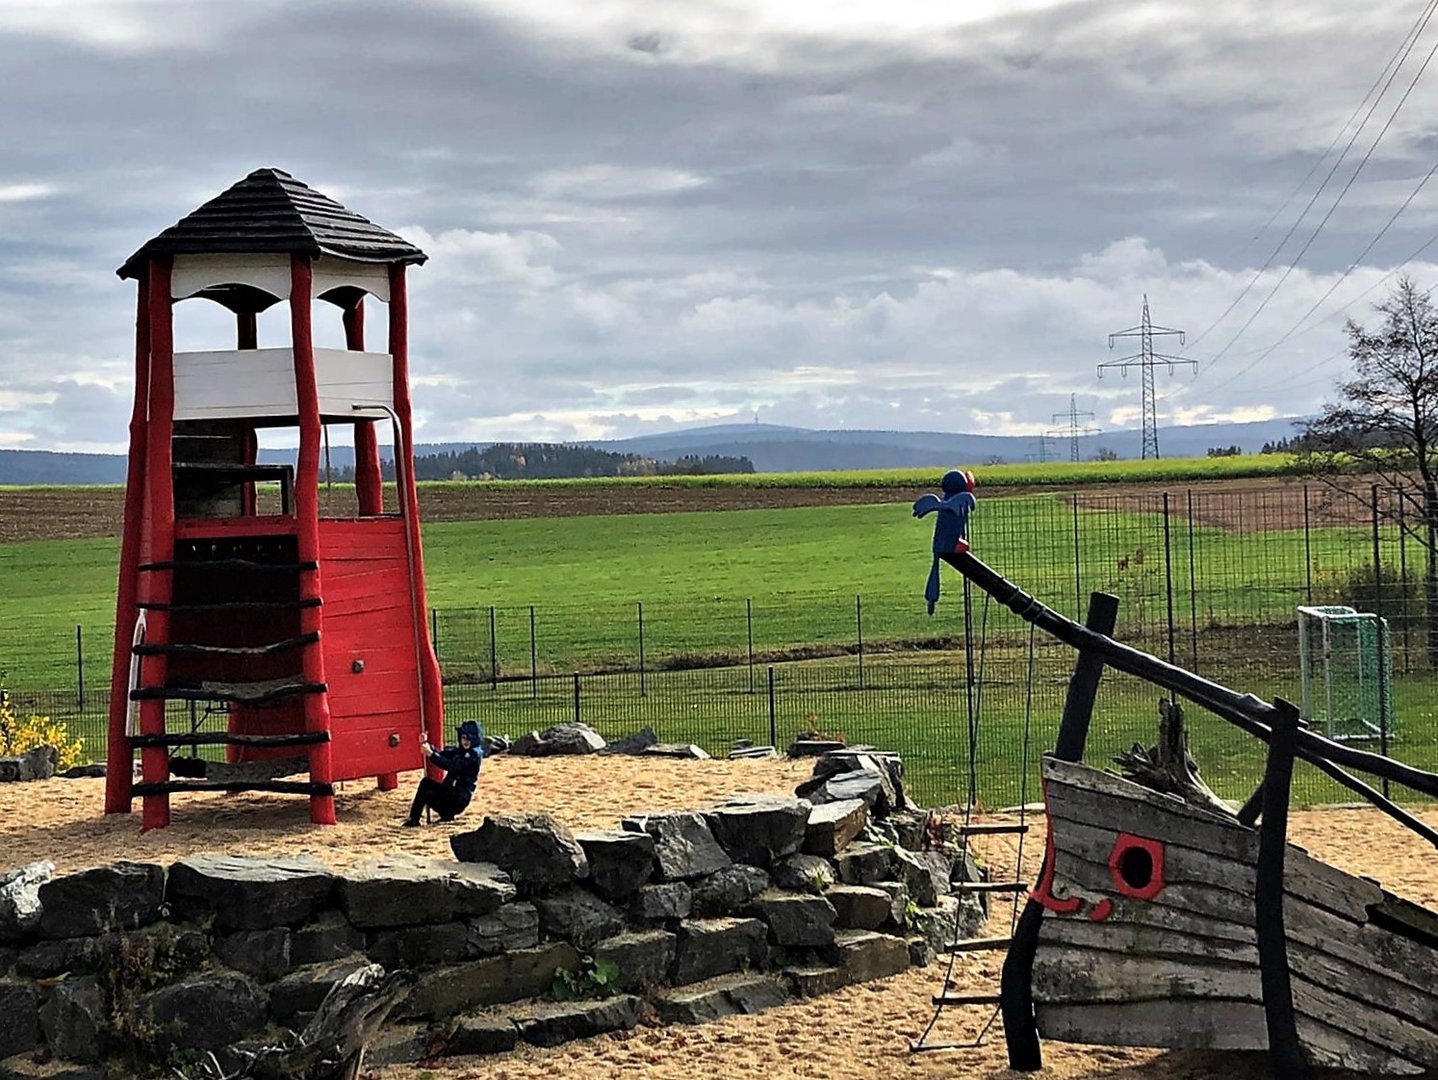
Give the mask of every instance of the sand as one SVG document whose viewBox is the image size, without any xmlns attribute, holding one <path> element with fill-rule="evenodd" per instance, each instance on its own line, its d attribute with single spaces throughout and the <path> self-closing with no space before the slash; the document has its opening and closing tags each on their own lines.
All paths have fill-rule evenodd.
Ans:
<svg viewBox="0 0 1438 1080">
<path fill-rule="evenodd" d="M 612 827 L 625 812 L 700 807 L 734 791 L 787 791 L 808 772 L 807 764 L 782 761 L 688 762 L 608 758 L 530 760 L 498 758 L 486 763 L 475 806 L 458 825 L 399 830 L 416 775 L 405 776 L 398 792 L 384 793 L 352 783 L 337 796 L 339 826 L 311 827 L 304 798 L 255 795 L 177 797 L 170 829 L 140 834 L 138 815 L 102 817 L 103 781 L 83 780 L 0 786 L 0 868 L 49 857 L 64 871 L 123 858 L 165 861 L 199 851 L 275 853 L 311 852 L 338 868 L 396 850 L 447 857 L 450 832 L 475 825 L 485 809 L 549 809 L 573 828 Z M 997 1023 L 979 1049 L 913 1055 L 907 1049 L 932 1017 L 931 995 L 942 988 L 945 964 L 939 964 L 748 1017 L 694 1027 L 648 1027 L 547 1050 L 527 1048 L 496 1057 L 446 1060 L 430 1068 L 380 1069 L 379 1080 L 554 1080 L 558 1078 L 633 1077 L 660 1080 L 762 1076 L 767 1080 L 841 1080 L 878 1077 L 1010 1078 Z M 1438 903 L 1438 885 L 1426 843 L 1369 808 L 1297 812 L 1290 823 L 1293 842 L 1349 871 L 1378 877 L 1391 890 L 1421 903 Z M 1045 1077 L 1117 1080 L 1256 1079 L 1267 1075 L 1264 1055 L 1201 1054 L 1046 1043 Z M 1002 953 L 961 956 L 955 967 L 954 990 L 978 992 L 996 990 Z M 934 1041 L 970 1042 L 992 1015 L 988 1008 L 945 1009 L 932 1035 Z M 1011 838 L 986 838 L 975 843 L 996 874 L 1015 867 L 1016 846 Z M 998 901 L 987 933 L 1006 933 L 1011 907 Z M 1042 845 L 1030 838 L 1022 860 L 1031 874 Z M 1423 810 L 1419 815 L 1438 825 L 1438 810 Z"/>
</svg>

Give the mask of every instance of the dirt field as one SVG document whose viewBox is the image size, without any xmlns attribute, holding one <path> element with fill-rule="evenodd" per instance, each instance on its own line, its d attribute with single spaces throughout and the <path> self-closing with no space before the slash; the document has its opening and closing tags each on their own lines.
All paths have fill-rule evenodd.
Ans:
<svg viewBox="0 0 1438 1080">
<path fill-rule="evenodd" d="M 937 965 L 765 1013 L 697 1027 L 646 1027 L 546 1051 L 528 1048 L 494 1058 L 450 1060 L 435 1068 L 383 1069 L 380 1080 L 557 1080 L 641 1076 L 649 1080 L 687 1080 L 763 1076 L 768 1080 L 842 1080 L 899 1076 L 987 1080 L 1015 1076 L 1006 1070 L 1001 1032 L 994 1029 L 981 1049 L 912 1056 L 907 1048 L 931 1018 L 930 995 L 941 989 L 944 968 Z M 354 784 L 338 796 L 340 825 L 325 829 L 309 826 L 305 800 L 273 796 L 196 796 L 176 801 L 172 828 L 140 835 L 138 816 L 101 817 L 103 781 L 61 781 L 0 787 L 0 837 L 7 867 L 46 856 L 69 870 L 117 859 L 170 860 L 188 852 L 314 853 L 337 868 L 394 850 L 447 856 L 449 827 L 399 830 L 413 775 L 396 792 L 383 794 Z M 630 759 L 497 759 L 486 764 L 470 826 L 485 809 L 550 809 L 575 828 L 610 826 L 626 812 L 696 806 L 735 791 L 788 791 L 808 770 L 801 762 L 641 762 Z M 1294 814 L 1293 841 L 1352 872 L 1372 875 L 1411 900 L 1438 903 L 1438 880 L 1432 873 L 1431 853 L 1419 839 L 1373 811 L 1344 809 Z M 1046 1077 L 1116 1080 L 1253 1080 L 1266 1075 L 1266 1057 L 1159 1052 L 1050 1043 L 1045 1046 Z M 996 987 L 1002 954 L 982 952 L 959 959 L 954 987 L 981 992 Z M 989 1017 L 987 1009 L 949 1009 L 933 1032 L 935 1041 L 967 1041 Z M 1012 840 L 990 837 L 980 851 L 994 868 L 1016 865 Z M 1006 933 L 1010 909 L 997 903 L 989 932 Z M 1041 846 L 1031 840 L 1024 850 L 1029 875 Z M 1438 808 L 1420 813 L 1438 824 Z"/>
</svg>

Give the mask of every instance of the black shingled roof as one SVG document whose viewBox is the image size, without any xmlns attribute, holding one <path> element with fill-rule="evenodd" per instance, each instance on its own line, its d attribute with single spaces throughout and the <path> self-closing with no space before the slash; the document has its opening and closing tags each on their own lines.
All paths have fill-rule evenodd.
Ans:
<svg viewBox="0 0 1438 1080">
<path fill-rule="evenodd" d="M 300 253 L 315 257 L 325 254 L 366 262 L 393 263 L 423 263 L 427 257 L 420 249 L 297 180 L 279 168 L 263 168 L 252 173 L 143 245 L 116 271 L 121 278 L 138 278 L 147 259 L 156 254 L 213 254 Z"/>
</svg>

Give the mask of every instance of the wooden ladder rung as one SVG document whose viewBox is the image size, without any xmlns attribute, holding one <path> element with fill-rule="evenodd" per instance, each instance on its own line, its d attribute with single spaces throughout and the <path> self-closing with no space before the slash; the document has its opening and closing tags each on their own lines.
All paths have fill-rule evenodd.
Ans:
<svg viewBox="0 0 1438 1080">
<path fill-rule="evenodd" d="M 1000 995 L 996 993 L 981 993 L 965 994 L 941 993 L 933 996 L 932 1001 L 935 1005 L 971 1006 L 984 1005 L 996 1005 L 1000 1003 Z"/>
<path fill-rule="evenodd" d="M 957 952 L 969 952 L 1005 949 L 1011 944 L 1012 938 L 1004 935 L 1003 937 L 977 938 L 962 940 L 955 943 L 950 951 Z"/>
<path fill-rule="evenodd" d="M 1030 829 L 1030 825 L 1024 824 L 975 823 L 977 824 L 960 824 L 954 827 L 957 834 L 963 836 L 1014 835 L 1027 833 Z"/>
<path fill-rule="evenodd" d="M 287 734 L 253 734 L 218 732 L 172 733 L 148 735 L 140 734 L 128 737 L 133 747 L 223 745 L 270 747 L 301 746 L 332 741 L 329 731 L 316 731 Z"/>
<path fill-rule="evenodd" d="M 274 655 L 316 643 L 320 640 L 319 632 L 310 632 L 265 645 L 257 646 L 223 646 L 182 643 L 155 643 L 143 642 L 132 646 L 132 652 L 136 655 L 184 655 L 250 658 Z"/>
<path fill-rule="evenodd" d="M 132 795 L 136 797 L 175 794 L 189 792 L 234 792 L 253 791 L 314 796 L 332 796 L 334 792 L 332 784 L 298 781 L 226 781 L 192 780 L 154 783 L 137 783 L 132 786 Z"/>
<path fill-rule="evenodd" d="M 983 882 L 955 882 L 952 886 L 952 891 L 957 894 L 973 894 L 1018 893 L 1027 891 L 1029 887 L 1027 883 L 1015 881 L 1003 881 L 999 882 L 985 881 Z"/>
</svg>

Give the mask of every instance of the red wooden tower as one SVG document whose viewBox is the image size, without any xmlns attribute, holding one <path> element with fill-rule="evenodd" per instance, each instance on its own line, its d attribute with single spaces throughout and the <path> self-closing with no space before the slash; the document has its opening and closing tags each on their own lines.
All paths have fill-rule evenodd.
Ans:
<svg viewBox="0 0 1438 1080">
<path fill-rule="evenodd" d="M 120 568 L 109 734 L 106 813 L 129 812 L 134 797 L 143 797 L 145 829 L 168 825 L 170 795 L 191 790 L 269 790 L 309 795 L 313 822 L 334 823 L 334 783 L 373 776 L 388 790 L 399 772 L 421 767 L 421 735 L 438 745 L 444 730 L 439 672 L 429 635 L 415 484 L 407 348 L 406 266 L 424 262 L 424 252 L 275 168 L 256 171 L 141 247 L 117 272 L 138 282 L 136 381 Z M 175 352 L 172 306 L 189 298 L 215 301 L 236 315 L 234 351 Z M 340 518 L 321 514 L 321 448 L 331 424 L 353 427 L 356 465 L 355 504 Z M 298 428 L 296 465 L 257 464 L 258 428 Z M 346 349 L 317 348 L 311 333 L 315 299 L 340 308 Z M 288 300 L 290 347 L 257 348 L 257 315 Z M 365 296 L 388 303 L 388 352 L 364 351 Z M 392 425 L 397 481 L 387 506 L 374 424 Z M 227 761 L 210 767 L 177 751 L 205 744 L 227 746 Z M 204 723 L 201 709 L 222 714 L 224 730 Z M 135 749 L 143 759 L 141 783 L 132 782 Z M 308 780 L 278 779 L 308 771 Z"/>
</svg>

